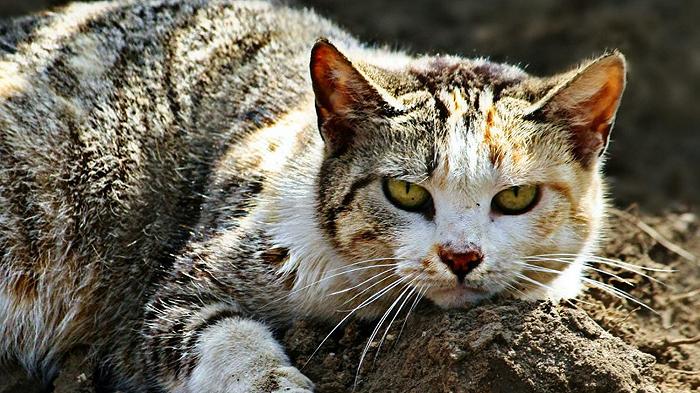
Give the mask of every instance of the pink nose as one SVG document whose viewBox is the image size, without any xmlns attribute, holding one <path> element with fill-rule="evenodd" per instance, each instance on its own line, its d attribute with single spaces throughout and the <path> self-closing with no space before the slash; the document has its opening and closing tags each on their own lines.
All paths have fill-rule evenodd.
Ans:
<svg viewBox="0 0 700 393">
<path fill-rule="evenodd" d="M 464 279 L 464 277 L 481 263 L 483 259 L 483 255 L 479 249 L 471 249 L 465 252 L 455 252 L 447 248 L 439 247 L 438 254 L 443 263 L 445 263 L 456 276 L 461 283 Z"/>
</svg>

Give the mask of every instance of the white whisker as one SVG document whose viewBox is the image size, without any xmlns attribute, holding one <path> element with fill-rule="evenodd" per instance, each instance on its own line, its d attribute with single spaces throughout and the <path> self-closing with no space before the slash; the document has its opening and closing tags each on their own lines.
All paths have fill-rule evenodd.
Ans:
<svg viewBox="0 0 700 393">
<path fill-rule="evenodd" d="M 584 260 L 584 265 L 588 268 L 604 274 L 613 275 L 613 273 L 595 268 L 589 265 L 588 262 L 599 263 L 610 266 L 617 267 L 621 269 L 626 270 L 646 278 L 659 284 L 666 286 L 666 284 L 636 268 L 643 269 L 650 271 L 661 272 L 673 272 L 675 270 L 647 268 L 605 258 L 605 262 L 598 259 L 602 257 L 588 256 L 583 257 L 585 258 L 591 258 Z M 573 263 L 578 258 L 570 257 L 556 257 L 550 259 L 565 263 Z M 539 258 L 540 256 L 525 257 L 528 258 Z M 625 280 L 618 276 L 613 276 L 619 279 L 624 281 Z"/>
<path fill-rule="evenodd" d="M 618 289 L 611 285 L 603 283 L 584 277 L 583 280 L 591 285 L 608 293 L 619 298 L 623 298 L 643 307 L 656 314 L 659 315 L 655 310 L 646 304 L 625 292 Z"/>
<path fill-rule="evenodd" d="M 302 367 L 302 371 L 309 362 L 322 346 L 335 331 L 348 319 L 358 310 L 372 303 L 397 286 L 403 282 L 409 277 L 400 277 L 393 282 L 389 284 L 381 290 L 375 293 L 352 310 L 339 322 L 335 326 L 322 341 L 310 356 L 309 358 Z"/>
<path fill-rule="evenodd" d="M 328 273 L 339 270 L 347 268 L 353 266 L 365 263 L 382 261 L 401 260 L 406 260 L 406 258 L 397 258 L 391 257 L 393 258 L 379 258 L 369 259 L 357 262 L 342 266 L 327 270 L 326 273 Z"/>
<path fill-rule="evenodd" d="M 514 263 L 522 266 L 526 268 L 530 271 L 531 271 L 556 274 L 561 274 L 562 272 L 558 270 L 548 268 L 519 261 L 515 261 Z"/>
<path fill-rule="evenodd" d="M 514 291 L 518 292 L 521 296 L 525 297 L 526 296 L 525 292 L 524 292 L 511 283 L 506 281 L 501 282 L 503 283 L 509 291 Z M 514 292 L 509 292 L 512 293 Z"/>
<path fill-rule="evenodd" d="M 548 292 L 553 290 L 554 289 L 550 286 L 538 281 L 519 273 L 516 273 L 516 275 L 519 279 L 524 280 L 530 283 L 547 290 Z"/>
<path fill-rule="evenodd" d="M 550 286 L 538 281 L 519 273 L 517 273 L 516 276 L 523 280 L 524 280 L 533 284 L 548 291 L 553 291 L 553 288 Z M 583 310 L 577 305 L 573 303 L 568 299 L 562 299 L 565 301 L 570 305 L 580 310 L 585 312 L 585 310 Z"/>
<path fill-rule="evenodd" d="M 398 265 L 393 263 L 391 264 L 384 264 L 374 265 L 370 266 L 358 267 L 345 271 L 328 276 L 322 278 L 313 282 L 302 287 L 289 292 L 278 298 L 273 300 L 261 307 L 261 309 L 264 309 L 271 305 L 286 299 L 295 294 L 327 280 L 346 274 L 358 271 L 377 268 L 384 267 L 394 267 Z"/>
<path fill-rule="evenodd" d="M 400 330 L 395 341 L 397 343 L 404 329 L 410 315 L 420 301 L 427 292 L 429 287 L 425 286 L 426 287 L 420 287 L 412 304 L 407 313 Z"/>
<path fill-rule="evenodd" d="M 377 282 L 369 286 L 358 293 L 356 294 L 352 297 L 341 304 L 341 306 L 350 303 L 357 298 L 377 285 L 383 282 L 392 277 L 394 276 L 390 275 L 388 276 L 383 278 Z M 342 310 L 345 311 L 347 310 Z"/>
<path fill-rule="evenodd" d="M 357 368 L 354 386 L 356 386 L 359 379 L 359 375 L 362 364 L 371 344 L 376 336 L 383 323 L 394 308 L 406 292 L 409 287 L 411 283 L 410 281 L 405 284 L 400 293 L 387 309 L 375 327 L 366 344 L 361 355 L 359 363 Z"/>
<path fill-rule="evenodd" d="M 409 288 L 411 289 L 405 297 L 401 304 L 399 306 L 393 317 L 387 326 L 381 338 L 374 357 L 373 364 L 376 364 L 377 359 L 384 341 L 391 327 L 410 297 L 415 293 L 416 287 L 412 285 L 415 284 L 415 279 L 410 282 L 411 287 Z"/>
<path fill-rule="evenodd" d="M 395 271 L 393 270 L 388 270 L 390 269 L 383 271 L 363 281 L 358 284 L 351 287 L 336 291 L 333 292 L 326 295 L 327 296 L 332 296 L 348 292 L 361 286 L 379 277 L 388 273 L 392 273 Z"/>
<path fill-rule="evenodd" d="M 591 259 L 597 262 L 604 263 L 609 262 L 615 265 L 622 265 L 619 267 L 626 267 L 632 269 L 639 269 L 649 271 L 672 273 L 676 271 L 673 269 L 663 269 L 640 266 L 618 260 L 592 255 L 584 255 L 584 259 Z M 577 254 L 557 253 L 552 254 L 548 254 L 534 255 L 534 257 L 555 257 L 578 258 L 582 256 Z"/>
<path fill-rule="evenodd" d="M 613 277 L 621 281 L 630 286 L 634 286 L 634 284 L 628 280 L 614 273 L 597 268 L 584 263 L 583 266 L 584 269 L 591 270 Z M 536 261 L 547 262 L 551 261 L 559 263 L 568 264 L 572 264 L 576 262 L 574 261 L 556 258 L 537 258 L 527 257 L 523 259 L 526 259 Z"/>
</svg>

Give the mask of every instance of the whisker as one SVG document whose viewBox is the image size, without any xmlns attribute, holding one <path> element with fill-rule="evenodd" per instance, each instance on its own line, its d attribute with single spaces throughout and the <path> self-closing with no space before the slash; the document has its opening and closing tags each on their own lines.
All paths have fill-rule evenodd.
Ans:
<svg viewBox="0 0 700 393">
<path fill-rule="evenodd" d="M 352 297 L 341 304 L 341 306 L 345 305 L 352 302 L 355 299 L 370 290 L 370 289 L 392 277 L 394 276 L 390 275 L 388 276 L 383 278 L 377 282 L 369 286 L 358 293 L 356 294 Z M 342 310 L 345 311 L 347 310 Z"/>
<path fill-rule="evenodd" d="M 394 343 L 398 343 L 398 342 L 405 327 L 409 317 L 412 312 L 423 297 L 428 291 L 428 286 L 423 287 L 422 285 L 419 289 L 414 300 L 405 317 L 400 330 Z"/>
<path fill-rule="evenodd" d="M 592 269 L 608 275 L 612 275 L 612 273 L 603 270 L 599 270 L 589 265 L 588 262 L 600 263 L 606 265 L 615 267 L 632 272 L 664 286 L 668 286 L 665 283 L 651 276 L 644 273 L 643 271 L 637 270 L 637 268 L 644 269 L 643 267 L 630 264 L 620 261 L 610 260 L 602 261 L 597 259 L 602 257 L 588 256 L 584 256 L 584 258 L 590 258 L 593 260 L 583 260 L 584 264 Z M 676 271 L 675 270 L 647 268 L 648 271 L 665 272 L 671 273 Z M 565 260 L 570 259 L 573 263 L 576 258 L 571 257 L 553 259 L 566 264 Z M 624 280 L 618 276 L 616 278 Z"/>
<path fill-rule="evenodd" d="M 333 333 L 348 319 L 358 310 L 372 303 L 397 286 L 409 278 L 408 275 L 404 277 L 400 277 L 379 291 L 375 293 L 352 310 L 343 318 L 335 326 L 322 341 L 310 356 L 309 358 L 302 367 L 302 371 L 317 352 Z"/>
<path fill-rule="evenodd" d="M 554 291 L 552 287 L 526 276 L 519 273 L 517 273 L 516 276 L 537 286 L 545 289 L 548 291 Z M 577 309 L 585 312 L 585 310 L 583 310 L 577 305 L 568 299 L 562 299 L 565 301 L 570 305 L 576 308 Z"/>
<path fill-rule="evenodd" d="M 405 297 L 401 304 L 399 306 L 393 317 L 387 326 L 381 338 L 378 346 L 374 356 L 373 365 L 376 364 L 381 348 L 386 337 L 391 327 L 410 297 L 415 293 L 416 287 L 412 285 L 415 284 L 416 278 L 409 283 L 411 285 L 411 289 Z"/>
<path fill-rule="evenodd" d="M 359 379 L 359 373 L 365 357 L 370 347 L 370 346 L 384 322 L 390 314 L 400 300 L 404 295 L 408 289 L 412 281 L 407 282 L 400 291 L 400 293 L 387 309 L 375 327 L 370 337 L 365 346 L 361 355 L 359 363 L 357 368 L 354 386 L 356 386 Z"/>
<path fill-rule="evenodd" d="M 524 275 L 520 273 L 516 273 L 516 277 L 517 277 L 522 280 L 524 280 L 539 287 L 547 290 L 548 291 L 553 291 L 552 287 L 541 282 L 533 279 Z"/>
<path fill-rule="evenodd" d="M 538 272 L 557 274 L 557 275 L 562 274 L 562 271 L 557 270 L 555 269 L 547 268 L 542 266 L 534 265 L 525 262 L 519 261 L 514 261 L 514 263 L 522 266 L 526 268 L 526 270 Z"/>
<path fill-rule="evenodd" d="M 639 266 L 609 259 L 600 260 L 603 257 L 598 257 L 592 256 L 596 262 L 609 265 L 610 266 L 618 267 L 632 272 L 662 285 L 667 286 L 666 284 L 659 280 L 637 269 L 645 270 L 653 272 L 671 273 L 675 273 L 677 271 L 673 269 L 666 269 L 646 268 Z"/>
<path fill-rule="evenodd" d="M 630 295 L 625 292 L 618 289 L 611 285 L 603 283 L 584 277 L 582 279 L 593 286 L 619 298 L 623 298 L 649 310 L 650 311 L 660 316 L 660 314 L 652 308 L 643 302 Z"/>
<path fill-rule="evenodd" d="M 521 296 L 525 297 L 526 296 L 525 292 L 524 292 L 511 283 L 506 281 L 501 282 L 504 284 L 511 294 L 513 294 L 514 293 L 509 291 L 514 291 L 518 292 Z"/>
<path fill-rule="evenodd" d="M 635 286 L 635 284 L 624 278 L 614 273 L 603 270 L 589 265 L 584 262 L 582 266 L 585 269 L 592 270 L 615 278 L 621 281 L 630 286 Z M 547 262 L 552 261 L 560 263 L 569 264 L 575 263 L 575 261 L 571 261 L 563 259 L 553 258 L 549 259 L 543 258 L 532 258 L 526 257 L 526 259 L 537 261 Z"/>
<path fill-rule="evenodd" d="M 365 263 L 382 261 L 399 260 L 407 260 L 407 258 L 397 258 L 391 257 L 393 258 L 377 258 L 369 259 L 342 266 L 337 267 L 326 271 L 328 273 L 342 269 L 361 264 Z"/>
<path fill-rule="evenodd" d="M 384 271 L 383 271 L 369 278 L 354 286 L 333 292 L 326 295 L 327 296 L 332 296 L 348 292 L 361 286 L 379 277 L 388 273 L 392 273 L 395 271 L 390 269 L 389 269 Z"/>
<path fill-rule="evenodd" d="M 328 276 L 322 278 L 300 288 L 298 288 L 285 294 L 278 298 L 273 300 L 266 304 L 261 307 L 261 309 L 264 309 L 271 305 L 284 300 L 297 293 L 325 281 L 339 276 L 357 271 L 376 268 L 385 267 L 393 267 L 398 266 L 398 264 L 391 264 L 384 264 L 374 265 L 370 266 L 358 267 L 345 271 Z"/>
<path fill-rule="evenodd" d="M 632 269 L 637 269 L 649 271 L 672 273 L 677 271 L 674 269 L 666 269 L 646 267 L 633 264 L 619 260 L 592 255 L 584 255 L 584 258 L 589 259 L 595 260 L 597 262 L 604 263 L 608 262 L 612 263 L 616 265 L 622 265 L 619 267 L 626 267 Z M 577 254 L 557 253 L 552 254 L 546 254 L 534 255 L 534 257 L 559 257 L 578 258 L 582 256 Z"/>
</svg>

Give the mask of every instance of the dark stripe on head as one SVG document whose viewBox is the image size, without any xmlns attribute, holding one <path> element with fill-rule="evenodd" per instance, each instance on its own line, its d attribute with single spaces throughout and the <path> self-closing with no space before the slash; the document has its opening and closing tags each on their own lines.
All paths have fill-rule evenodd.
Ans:
<svg viewBox="0 0 700 393">
<path fill-rule="evenodd" d="M 519 83 L 526 77 L 525 73 L 513 67 L 503 64 L 487 62 L 478 62 L 466 60 L 456 62 L 450 59 L 438 57 L 432 60 L 426 69 L 413 69 L 413 74 L 434 97 L 438 111 L 443 121 L 449 116 L 449 111 L 446 106 L 438 97 L 439 93 L 443 91 L 451 91 L 457 88 L 465 92 L 470 98 L 470 105 L 475 106 L 478 101 L 478 92 L 487 89 L 492 90 L 494 102 L 498 101 L 505 90 Z"/>
<path fill-rule="evenodd" d="M 266 248 L 260 255 L 260 259 L 268 265 L 272 266 L 276 268 L 280 267 L 289 257 L 289 250 L 285 248 L 276 247 L 274 248 Z"/>
<path fill-rule="evenodd" d="M 417 73 L 413 74 L 432 96 L 438 117 L 441 122 L 445 122 L 449 117 L 449 110 L 444 103 L 438 96 L 439 92 L 439 87 L 437 83 L 428 75 Z"/>
<path fill-rule="evenodd" d="M 428 178 L 432 177 L 434 172 L 437 167 L 441 157 L 440 153 L 435 145 L 432 146 L 433 151 L 426 159 L 426 168 L 427 172 L 426 175 Z"/>
<path fill-rule="evenodd" d="M 337 216 L 348 208 L 354 200 L 358 191 L 367 186 L 377 177 L 373 175 L 368 175 L 357 180 L 350 186 L 348 191 L 343 197 L 340 203 L 336 206 L 329 206 L 328 203 L 330 202 L 325 187 L 320 187 L 318 200 L 319 208 L 323 215 L 321 222 L 322 227 L 334 242 L 337 234 L 337 226 L 336 224 Z"/>
<path fill-rule="evenodd" d="M 375 176 L 371 175 L 362 178 L 353 183 L 341 202 L 340 208 L 344 209 L 348 207 L 352 202 L 356 196 L 357 192 L 371 183 L 375 178 Z"/>
</svg>

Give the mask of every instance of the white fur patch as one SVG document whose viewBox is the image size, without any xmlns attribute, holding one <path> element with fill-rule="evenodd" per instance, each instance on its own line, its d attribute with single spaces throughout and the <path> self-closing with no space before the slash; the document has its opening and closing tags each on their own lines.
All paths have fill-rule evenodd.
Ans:
<svg viewBox="0 0 700 393">
<path fill-rule="evenodd" d="M 234 318 L 220 322 L 202 333 L 196 347 L 200 355 L 200 359 L 190 378 L 184 387 L 173 391 L 180 393 L 255 393 L 291 391 L 309 391 L 314 385 L 295 368 L 289 366 L 289 361 L 283 350 L 266 327 L 260 323 L 244 319 Z"/>
</svg>

